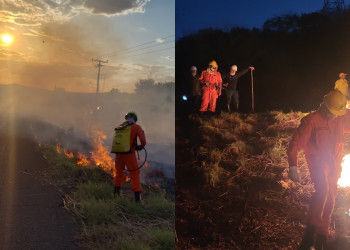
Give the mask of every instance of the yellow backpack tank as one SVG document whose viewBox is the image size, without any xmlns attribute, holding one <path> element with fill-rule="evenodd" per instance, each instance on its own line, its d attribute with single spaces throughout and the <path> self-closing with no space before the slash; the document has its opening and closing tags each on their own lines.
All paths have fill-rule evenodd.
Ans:
<svg viewBox="0 0 350 250">
<path fill-rule="evenodd" d="M 119 126 L 115 129 L 111 153 L 126 153 L 131 151 L 130 139 L 131 133 L 131 125 L 129 124 L 123 125 L 123 124 Z"/>
</svg>

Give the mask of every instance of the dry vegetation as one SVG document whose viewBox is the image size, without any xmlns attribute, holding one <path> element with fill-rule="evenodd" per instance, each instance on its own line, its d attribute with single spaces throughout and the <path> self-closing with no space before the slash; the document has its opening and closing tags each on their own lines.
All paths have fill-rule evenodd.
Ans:
<svg viewBox="0 0 350 250">
<path fill-rule="evenodd" d="M 166 192 L 166 187 L 159 183 L 159 186 L 143 186 L 142 196 L 143 200 L 141 205 L 134 202 L 134 197 L 131 191 L 130 183 L 125 183 L 121 189 L 122 195 L 113 199 L 113 180 L 110 174 L 98 167 L 92 166 L 81 166 L 76 164 L 78 159 L 66 157 L 64 153 L 58 153 L 54 146 L 45 145 L 41 145 L 43 156 L 48 162 L 50 167 L 42 173 L 47 181 L 62 191 L 62 205 L 70 212 L 74 215 L 78 223 L 81 224 L 82 232 L 80 236 L 75 240 L 80 249 L 117 249 L 138 249 L 142 250 L 153 249 L 173 249 L 175 239 L 174 234 L 174 214 L 175 207 L 173 194 Z"/>
<path fill-rule="evenodd" d="M 304 232 L 307 209 L 307 204 L 313 190 L 309 177 L 306 162 L 302 152 L 299 155 L 299 164 L 302 175 L 302 180 L 300 184 L 294 183 L 287 178 L 288 165 L 286 151 L 291 135 L 305 113 L 297 112 L 284 113 L 275 111 L 261 114 L 236 114 L 223 113 L 216 117 L 206 118 L 195 115 L 189 116 L 187 120 L 176 120 L 176 179 L 177 183 L 176 200 L 176 215 L 177 249 L 201 248 L 220 249 L 296 249 Z M 334 223 L 338 221 L 350 220 L 344 214 L 346 208 L 339 204 L 343 204 L 349 199 L 346 190 L 340 190 L 334 215 L 339 217 L 334 219 Z"/>
</svg>

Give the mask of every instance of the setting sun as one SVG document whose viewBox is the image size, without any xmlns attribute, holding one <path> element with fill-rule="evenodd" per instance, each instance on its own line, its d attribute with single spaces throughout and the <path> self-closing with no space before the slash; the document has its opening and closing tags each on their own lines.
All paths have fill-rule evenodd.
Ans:
<svg viewBox="0 0 350 250">
<path fill-rule="evenodd" d="M 3 35 L 2 36 L 2 41 L 7 44 L 10 44 L 13 40 L 13 39 L 10 35 L 6 34 L 5 34 Z"/>
</svg>

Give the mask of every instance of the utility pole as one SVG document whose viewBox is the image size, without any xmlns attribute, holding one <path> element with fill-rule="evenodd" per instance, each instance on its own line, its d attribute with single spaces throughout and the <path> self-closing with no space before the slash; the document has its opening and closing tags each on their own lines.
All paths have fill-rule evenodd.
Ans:
<svg viewBox="0 0 350 250">
<path fill-rule="evenodd" d="M 99 85 L 100 73 L 100 69 L 103 65 L 100 63 L 108 63 L 108 59 L 107 61 L 103 61 L 98 59 L 92 59 L 92 61 L 95 61 L 99 63 L 97 65 L 98 69 L 97 84 L 96 94 L 100 93 L 99 92 Z"/>
<path fill-rule="evenodd" d="M 254 97 L 254 91 L 253 76 L 253 70 L 249 70 L 251 71 L 251 88 L 252 102 L 252 111 L 254 114 L 255 110 Z"/>
</svg>

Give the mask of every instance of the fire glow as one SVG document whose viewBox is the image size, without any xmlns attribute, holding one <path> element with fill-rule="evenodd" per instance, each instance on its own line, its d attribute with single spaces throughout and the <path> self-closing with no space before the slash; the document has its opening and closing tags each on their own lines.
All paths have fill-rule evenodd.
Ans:
<svg viewBox="0 0 350 250">
<path fill-rule="evenodd" d="M 99 167 L 108 172 L 112 173 L 113 176 L 115 176 L 114 162 L 110 155 L 108 149 L 102 144 L 107 137 L 103 130 L 95 130 L 97 131 L 92 131 L 93 149 L 90 153 L 90 157 L 88 157 L 82 153 L 78 152 L 74 153 L 70 152 L 59 144 L 56 145 L 56 152 L 59 154 L 63 153 L 67 158 L 75 158 L 77 159 L 76 163 L 81 166 L 89 166 L 93 164 L 98 167 Z"/>
<path fill-rule="evenodd" d="M 340 179 L 338 181 L 338 186 L 341 187 L 346 187 L 350 186 L 350 154 L 348 154 L 343 157 L 343 161 L 341 165 L 342 165 L 342 171 Z"/>
<path fill-rule="evenodd" d="M 110 157 L 109 152 L 103 145 L 104 139 L 105 141 L 107 137 L 103 130 L 95 130 L 97 131 L 93 131 L 93 135 L 94 151 L 90 152 L 92 161 L 94 162 L 96 166 L 100 167 L 105 170 L 109 171 L 113 173 L 115 172 L 114 163 L 112 158 Z"/>
<path fill-rule="evenodd" d="M 93 150 L 91 151 L 89 157 L 80 152 L 70 152 L 59 144 L 56 145 L 56 152 L 59 154 L 64 154 L 68 158 L 72 158 L 76 159 L 76 165 L 88 167 L 94 165 L 106 171 L 111 173 L 114 178 L 116 173 L 115 171 L 114 162 L 112 158 L 109 153 L 109 150 L 104 146 L 104 142 L 107 137 L 103 130 L 95 130 L 91 132 L 91 136 L 93 143 Z M 125 175 L 125 182 L 129 182 L 130 178 L 126 172 Z M 149 167 L 147 160 L 144 164 L 145 167 Z M 144 162 L 145 158 L 137 160 L 140 162 Z"/>
</svg>

